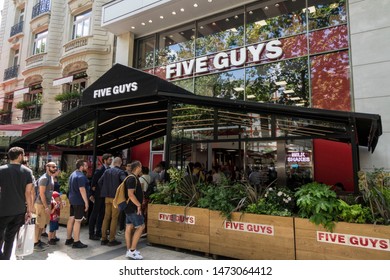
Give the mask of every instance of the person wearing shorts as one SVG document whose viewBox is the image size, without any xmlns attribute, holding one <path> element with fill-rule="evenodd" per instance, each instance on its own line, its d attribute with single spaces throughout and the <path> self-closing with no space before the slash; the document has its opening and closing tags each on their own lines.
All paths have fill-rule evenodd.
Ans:
<svg viewBox="0 0 390 280">
<path fill-rule="evenodd" d="M 69 192 L 70 212 L 70 216 L 68 220 L 67 227 L 67 238 L 64 245 L 72 245 L 72 248 L 80 249 L 87 248 L 89 245 L 83 244 L 80 240 L 80 234 L 81 222 L 86 218 L 88 210 L 89 205 L 87 193 L 87 189 L 89 188 L 89 183 L 87 178 L 84 174 L 88 169 L 88 165 L 86 161 L 82 159 L 76 161 L 76 169 L 69 178 Z"/>
<path fill-rule="evenodd" d="M 130 200 L 126 209 L 124 210 L 126 215 L 126 229 L 125 236 L 127 249 L 126 253 L 126 257 L 137 260 L 142 260 L 143 258 L 139 251 L 136 249 L 139 240 L 145 227 L 144 218 L 142 214 L 141 206 L 144 198 L 143 196 L 143 192 L 140 181 L 138 177 L 142 170 L 142 166 L 141 162 L 137 161 L 133 161 L 131 164 L 131 173 L 133 176 L 128 177 L 125 183 L 128 193 L 127 193 Z M 133 236 L 132 235 L 132 230 L 135 229 Z"/>
</svg>

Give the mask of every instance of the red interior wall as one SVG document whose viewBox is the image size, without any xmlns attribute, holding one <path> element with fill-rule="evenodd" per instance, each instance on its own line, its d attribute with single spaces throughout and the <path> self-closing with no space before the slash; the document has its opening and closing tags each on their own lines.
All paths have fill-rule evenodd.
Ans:
<svg viewBox="0 0 390 280">
<path fill-rule="evenodd" d="M 131 161 L 135 160 L 139 160 L 142 164 L 144 166 L 145 166 L 149 167 L 150 155 L 150 143 L 149 141 L 138 145 L 131 148 Z"/>
<path fill-rule="evenodd" d="M 350 144 L 324 140 L 313 140 L 313 146 L 314 150 L 313 154 L 314 160 L 314 181 L 332 185 L 338 182 L 343 183 L 346 191 L 353 191 L 354 188 L 353 179 L 352 150 Z"/>
</svg>

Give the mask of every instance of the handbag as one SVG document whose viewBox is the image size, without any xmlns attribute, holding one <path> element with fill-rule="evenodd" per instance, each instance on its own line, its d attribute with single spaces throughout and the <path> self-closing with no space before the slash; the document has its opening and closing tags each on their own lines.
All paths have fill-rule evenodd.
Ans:
<svg viewBox="0 0 390 280">
<path fill-rule="evenodd" d="M 18 257 L 26 256 L 32 254 L 34 249 L 34 245 L 35 225 L 35 218 L 31 218 L 30 221 L 21 226 L 17 235 L 17 240 L 16 244 L 15 255 Z"/>
</svg>

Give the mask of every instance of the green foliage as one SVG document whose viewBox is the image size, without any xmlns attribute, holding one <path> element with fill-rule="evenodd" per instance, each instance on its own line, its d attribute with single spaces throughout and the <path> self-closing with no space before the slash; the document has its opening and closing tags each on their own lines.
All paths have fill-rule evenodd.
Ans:
<svg viewBox="0 0 390 280">
<path fill-rule="evenodd" d="M 390 173 L 386 172 L 382 169 L 376 169 L 372 172 L 367 172 L 359 171 L 359 189 L 362 194 L 364 201 L 369 205 L 374 222 L 377 223 L 390 224 Z"/>
<path fill-rule="evenodd" d="M 19 102 L 14 106 L 18 109 L 22 109 L 20 110 L 33 106 L 34 106 L 38 103 L 35 101 L 24 101 L 24 100 Z"/>
<path fill-rule="evenodd" d="M 55 101 L 57 101 L 61 102 L 70 100 L 77 99 L 81 98 L 81 93 L 73 91 L 74 92 L 66 92 L 59 94 L 55 96 Z"/>
<path fill-rule="evenodd" d="M 334 222 L 338 220 L 338 217 L 340 212 L 339 208 L 340 202 L 336 197 L 336 193 L 334 191 L 330 190 L 330 186 L 314 182 L 302 186 L 295 194 L 297 201 L 297 205 L 299 208 L 299 215 L 303 218 L 309 218 L 311 222 L 315 223 L 317 225 L 321 225 L 329 231 L 333 231 L 335 224 Z"/>
<path fill-rule="evenodd" d="M 367 207 L 357 204 L 350 205 L 345 202 L 346 201 L 340 200 L 338 201 L 340 202 L 339 209 L 340 211 L 339 218 L 344 221 L 350 223 L 358 223 L 362 224 L 364 223 L 371 222 L 371 217 L 370 209 Z"/>
<path fill-rule="evenodd" d="M 66 172 L 62 170 L 58 176 L 58 182 L 60 186 L 60 192 L 64 194 L 67 194 L 69 190 L 69 178 L 70 176 L 73 171 L 70 171 Z"/>
</svg>

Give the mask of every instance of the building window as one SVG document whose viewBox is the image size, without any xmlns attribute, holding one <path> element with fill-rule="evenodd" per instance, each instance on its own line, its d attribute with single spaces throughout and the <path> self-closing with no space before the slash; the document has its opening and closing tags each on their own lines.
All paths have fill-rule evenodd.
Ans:
<svg viewBox="0 0 390 280">
<path fill-rule="evenodd" d="M 142 69 L 146 69 L 154 67 L 154 57 L 156 45 L 156 40 L 154 35 L 153 37 L 143 38 L 145 39 L 138 40 L 138 44 L 137 47 L 138 51 L 137 64 L 137 68 Z"/>
<path fill-rule="evenodd" d="M 73 25 L 72 39 L 76 39 L 81 37 L 88 36 L 90 33 L 91 14 L 91 10 L 90 10 L 78 15 L 77 14 L 74 18 Z"/>
<path fill-rule="evenodd" d="M 36 34 L 34 38 L 33 55 L 41 53 L 43 53 L 46 51 L 46 47 L 48 31 L 46 29 L 46 31 Z"/>
</svg>

